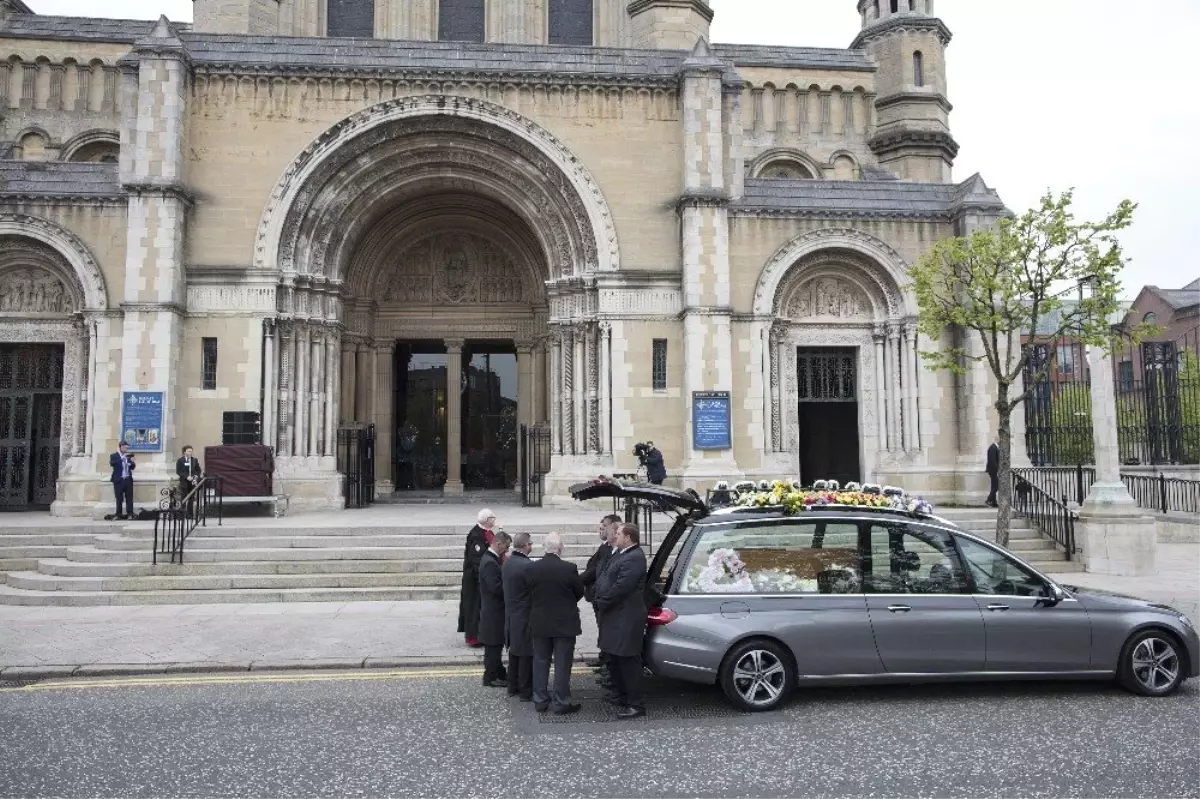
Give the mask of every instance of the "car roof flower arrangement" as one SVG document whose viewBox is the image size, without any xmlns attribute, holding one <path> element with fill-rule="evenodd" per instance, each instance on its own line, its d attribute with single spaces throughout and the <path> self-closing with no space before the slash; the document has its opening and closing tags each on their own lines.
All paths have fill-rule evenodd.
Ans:
<svg viewBox="0 0 1200 799">
<path fill-rule="evenodd" d="M 933 506 L 920 497 L 909 497 L 900 489 L 889 487 L 882 489 L 876 486 L 859 486 L 855 483 L 849 483 L 844 491 L 837 481 L 816 481 L 812 489 L 797 489 L 794 485 L 777 479 L 764 490 L 760 483 L 760 490 L 739 495 L 737 504 L 741 507 L 779 510 L 788 515 L 794 515 L 809 510 L 828 506 L 874 508 L 900 510 L 914 515 L 929 516 L 933 514 Z"/>
</svg>

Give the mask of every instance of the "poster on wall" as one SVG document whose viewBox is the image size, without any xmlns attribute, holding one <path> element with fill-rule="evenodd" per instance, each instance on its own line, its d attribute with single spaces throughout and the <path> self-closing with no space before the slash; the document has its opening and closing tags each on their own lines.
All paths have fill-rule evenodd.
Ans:
<svg viewBox="0 0 1200 799">
<path fill-rule="evenodd" d="M 731 403 L 730 392 L 693 392 L 692 410 L 693 414 L 693 448 L 699 450 L 719 450 L 732 448 L 731 435 Z"/>
<path fill-rule="evenodd" d="M 128 443 L 130 452 L 156 453 L 164 451 L 162 438 L 164 411 L 164 392 L 127 391 L 123 393 L 122 410 L 122 439 Z"/>
</svg>

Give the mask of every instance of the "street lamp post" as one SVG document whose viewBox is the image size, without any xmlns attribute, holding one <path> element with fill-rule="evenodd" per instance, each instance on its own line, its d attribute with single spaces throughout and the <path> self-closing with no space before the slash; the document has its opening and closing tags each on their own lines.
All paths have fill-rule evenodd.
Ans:
<svg viewBox="0 0 1200 799">
<path fill-rule="evenodd" d="M 1089 365 L 1095 469 L 1095 479 L 1081 508 L 1079 522 L 1085 567 L 1090 572 L 1128 576 L 1144 575 L 1153 572 L 1157 542 L 1156 524 L 1153 518 L 1145 516 L 1121 479 L 1114 377 L 1111 359 L 1103 347 L 1087 346 L 1087 356 Z M 1080 284 L 1080 301 L 1084 301 L 1093 288 L 1093 280 L 1085 278 Z"/>
</svg>

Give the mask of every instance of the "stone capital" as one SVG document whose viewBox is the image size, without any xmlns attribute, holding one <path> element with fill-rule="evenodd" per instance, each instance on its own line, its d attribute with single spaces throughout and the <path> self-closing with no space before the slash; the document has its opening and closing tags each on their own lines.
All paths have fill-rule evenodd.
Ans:
<svg viewBox="0 0 1200 799">
<path fill-rule="evenodd" d="M 465 344 L 465 339 L 461 338 L 455 338 L 451 339 L 444 339 L 444 345 L 449 354 L 461 354 Z"/>
</svg>

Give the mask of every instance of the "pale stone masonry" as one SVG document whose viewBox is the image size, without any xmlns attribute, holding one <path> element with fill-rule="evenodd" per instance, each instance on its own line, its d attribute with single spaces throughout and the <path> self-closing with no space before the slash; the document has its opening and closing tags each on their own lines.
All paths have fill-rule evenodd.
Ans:
<svg viewBox="0 0 1200 799">
<path fill-rule="evenodd" d="M 580 478 L 634 470 L 633 444 L 652 439 L 664 454 L 671 484 L 704 489 L 718 480 L 833 477 L 905 485 L 938 501 L 981 499 L 983 454 L 994 426 L 984 372 L 960 378 L 927 370 L 918 351 L 959 342 L 922 341 L 905 270 L 939 239 L 993 224 L 1007 209 L 979 175 L 955 184 L 944 53 L 951 34 L 927 0 L 856 4 L 864 27 L 848 50 L 722 45 L 708 41 L 713 11 L 704 0 L 494 0 L 453 4 L 455 29 L 484 31 L 478 42 L 436 41 L 451 6 L 436 0 L 195 0 L 195 24 L 39 16 L 16 0 L 0 0 L 0 271 L 0 359 L 30 357 L 32 343 L 62 346 L 64 368 L 56 468 L 30 478 L 54 481 L 54 513 L 86 516 L 109 509 L 107 455 L 122 436 L 122 397 L 129 391 L 164 392 L 159 450 L 140 456 L 138 503 L 154 501 L 183 445 L 220 444 L 225 412 L 256 412 L 276 457 L 275 484 L 295 509 L 341 507 L 338 430 L 375 424 L 376 486 L 381 493 L 409 487 L 412 396 L 424 373 L 400 360 L 416 341 L 466 387 L 484 343 L 513 362 L 506 418 L 482 435 L 466 391 L 433 390 L 434 465 L 448 494 L 472 490 L 480 457 L 510 457 L 515 424 L 548 431 L 547 499 L 558 502 Z M 697 394 L 729 395 L 729 448 L 697 443 Z M 357 38 L 328 38 L 330 9 L 352 7 L 355 17 L 333 20 L 333 29 L 367 23 Z M 35 432 L 0 447 L 0 467 L 34 446 Z M 0 409 L 33 392 L 0 376 Z M 591 43 L 552 44 L 551 36 L 579 36 L 591 13 Z M 17 485 L 0 504 L 29 505 Z M 521 478 L 508 466 L 495 471 L 509 488 Z"/>
</svg>

